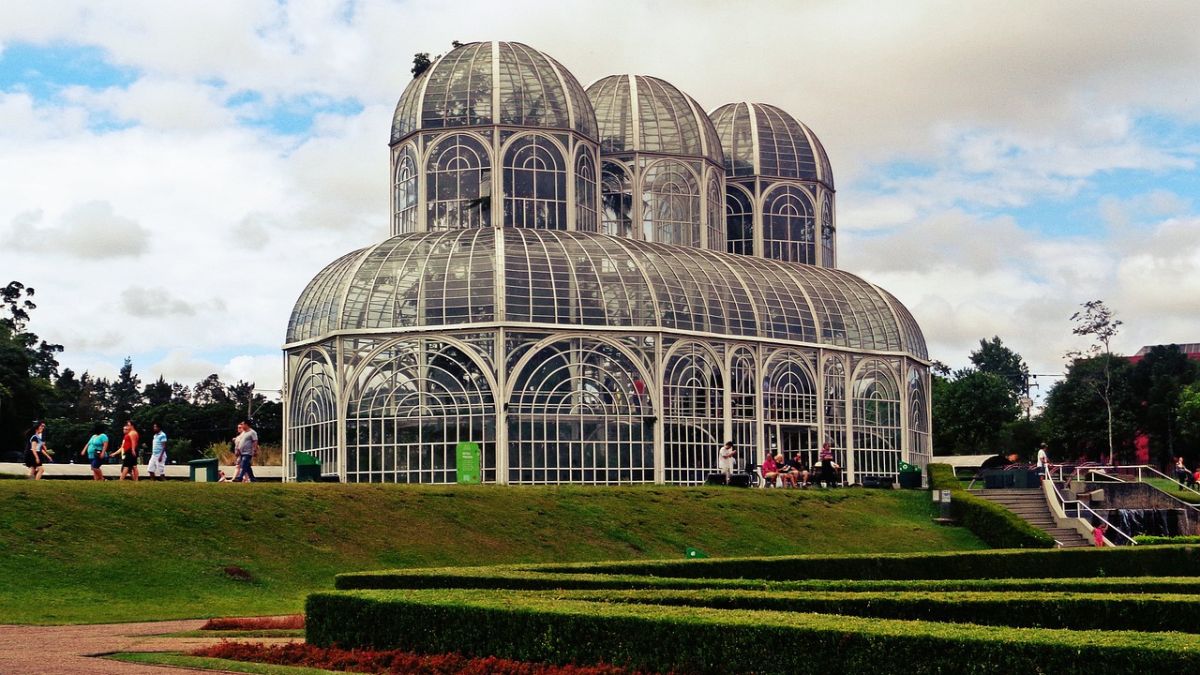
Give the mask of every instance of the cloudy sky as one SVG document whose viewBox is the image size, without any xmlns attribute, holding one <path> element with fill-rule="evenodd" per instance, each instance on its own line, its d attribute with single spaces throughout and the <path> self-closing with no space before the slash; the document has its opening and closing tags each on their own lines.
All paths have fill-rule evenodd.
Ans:
<svg viewBox="0 0 1200 675">
<path fill-rule="evenodd" d="M 980 338 L 999 335 L 1041 373 L 1061 373 L 1064 352 L 1082 346 L 1067 319 L 1083 300 L 1104 299 L 1125 323 L 1114 348 L 1130 354 L 1144 344 L 1200 341 L 1200 5 L 1193 2 L 664 2 L 460 2 L 212 0 L 190 1 L 5 0 L 0 30 L 0 276 L 37 287 L 34 332 L 66 346 L 65 366 L 112 376 L 128 355 L 145 380 L 161 375 L 190 384 L 211 372 L 275 389 L 281 380 L 281 346 L 291 305 L 309 279 L 335 256 L 386 236 L 389 117 L 408 80 L 413 52 L 443 53 L 453 40 L 516 40 L 541 49 L 565 64 L 584 85 L 615 72 L 653 75 L 671 81 L 710 109 L 738 99 L 775 103 L 814 128 L 829 152 L 837 181 L 840 265 L 894 292 L 922 323 L 933 357 L 959 367 Z"/>
</svg>

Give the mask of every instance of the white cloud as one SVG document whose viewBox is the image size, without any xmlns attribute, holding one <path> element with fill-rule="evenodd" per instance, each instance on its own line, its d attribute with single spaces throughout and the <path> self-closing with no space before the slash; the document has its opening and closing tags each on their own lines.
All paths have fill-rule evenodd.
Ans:
<svg viewBox="0 0 1200 675">
<path fill-rule="evenodd" d="M 141 256 L 148 248 L 149 232 L 134 220 L 117 215 L 110 204 L 101 200 L 74 206 L 63 214 L 57 227 L 42 227 L 43 215 L 40 211 L 23 212 L 13 218 L 4 243 L 16 250 L 45 254 L 52 253 L 66 254 L 84 260 L 100 260 Z"/>
</svg>

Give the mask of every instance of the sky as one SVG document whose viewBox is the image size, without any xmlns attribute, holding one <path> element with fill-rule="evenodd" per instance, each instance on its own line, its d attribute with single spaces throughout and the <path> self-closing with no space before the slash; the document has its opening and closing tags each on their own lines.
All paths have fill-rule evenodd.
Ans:
<svg viewBox="0 0 1200 675">
<path fill-rule="evenodd" d="M 0 31 L 0 284 L 14 278 L 37 290 L 31 330 L 66 347 L 60 362 L 76 371 L 112 377 L 128 356 L 145 382 L 163 376 L 189 385 L 211 373 L 277 390 L 282 378 L 281 347 L 291 307 L 311 277 L 339 255 L 388 235 L 388 146 L 391 116 L 417 52 L 445 53 L 454 39 L 522 41 L 557 58 L 585 85 L 618 72 L 651 75 L 670 81 L 711 110 L 734 100 L 776 104 L 813 128 L 829 153 L 836 181 L 839 266 L 889 290 L 909 307 L 925 333 L 931 357 L 958 369 L 981 339 L 997 336 L 1022 355 L 1047 386 L 1065 367 L 1064 353 L 1086 347 L 1069 320 L 1084 301 L 1102 299 L 1124 323 L 1112 347 L 1129 355 L 1145 344 L 1200 342 L 1200 4 L 1193 2 L 846 2 L 501 1 L 464 2 L 192 0 L 6 0 Z"/>
</svg>

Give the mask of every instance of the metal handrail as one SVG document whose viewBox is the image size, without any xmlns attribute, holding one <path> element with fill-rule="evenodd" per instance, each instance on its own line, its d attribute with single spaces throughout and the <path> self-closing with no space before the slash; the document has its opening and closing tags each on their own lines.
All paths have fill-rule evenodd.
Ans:
<svg viewBox="0 0 1200 675">
<path fill-rule="evenodd" d="M 1073 505 L 1076 509 L 1076 515 L 1082 509 L 1107 526 L 1107 532 L 1115 532 L 1128 541 L 1130 545 L 1137 545 L 1136 541 L 1088 506 L 1077 499 L 1068 501 L 1060 491 L 1057 484 L 1052 479 L 1051 487 L 1064 513 L 1070 517 L 1067 510 L 1068 505 Z"/>
<path fill-rule="evenodd" d="M 1100 473 L 1107 476 L 1106 470 L 1119 471 L 1136 471 L 1137 482 L 1145 482 L 1143 473 L 1149 473 L 1178 484 L 1181 488 L 1192 492 L 1200 497 L 1200 491 L 1192 488 L 1152 466 L 1144 465 L 1120 465 L 1085 467 L 1078 466 L 1074 467 L 1074 477 L 1077 479 L 1081 478 L 1082 472 L 1091 473 Z M 1117 476 L 1108 476 L 1113 478 L 1120 478 Z"/>
</svg>

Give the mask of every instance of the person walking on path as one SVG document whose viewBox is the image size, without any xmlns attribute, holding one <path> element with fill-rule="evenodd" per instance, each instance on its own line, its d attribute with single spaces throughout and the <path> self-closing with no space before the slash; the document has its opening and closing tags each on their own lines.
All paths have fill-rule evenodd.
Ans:
<svg viewBox="0 0 1200 675">
<path fill-rule="evenodd" d="M 240 482 L 246 480 L 252 482 L 256 481 L 252 468 L 253 457 L 258 453 L 258 436 L 248 419 L 239 423 L 238 428 L 239 434 L 233 440 L 237 465 L 237 472 L 234 478 L 234 482 Z"/>
<path fill-rule="evenodd" d="M 718 472 L 724 474 L 725 485 L 729 485 L 731 481 L 734 467 L 734 458 L 735 452 L 732 441 L 726 441 L 724 445 L 718 450 L 718 462 L 717 464 Z"/>
<path fill-rule="evenodd" d="M 125 480 L 128 476 L 135 482 L 139 481 L 137 449 L 140 437 L 135 425 L 131 420 L 127 420 L 123 429 L 124 435 L 121 447 L 121 465 L 120 480 Z"/>
<path fill-rule="evenodd" d="M 153 434 L 151 456 L 148 465 L 148 474 L 152 480 L 164 480 L 167 457 L 166 447 L 167 437 L 159 422 L 155 421 L 152 425 Z"/>
<path fill-rule="evenodd" d="M 1036 470 L 1043 479 L 1049 477 L 1050 465 L 1047 452 L 1047 445 L 1043 442 L 1037 451 L 1036 460 Z"/>
<path fill-rule="evenodd" d="M 45 469 L 44 463 L 53 461 L 46 448 L 44 439 L 45 423 L 38 421 L 34 421 L 25 455 L 25 464 L 29 469 L 29 478 L 40 481 L 44 473 Z"/>
<path fill-rule="evenodd" d="M 99 423 L 93 426 L 93 434 L 80 454 L 88 457 L 93 474 L 93 479 L 97 481 L 105 480 L 101 469 L 103 462 L 107 457 L 107 451 L 109 440 L 104 431 L 106 425 Z"/>
</svg>

